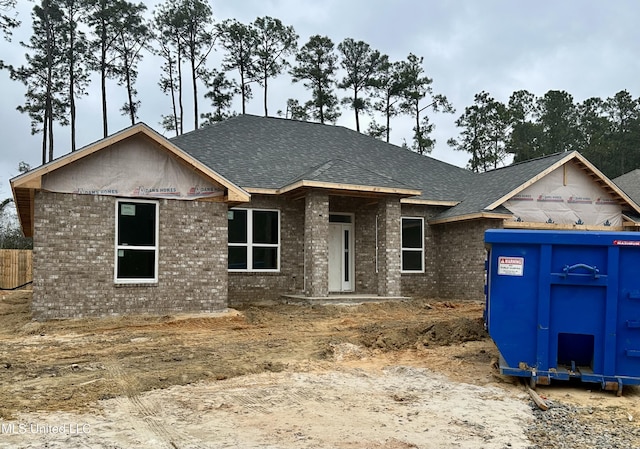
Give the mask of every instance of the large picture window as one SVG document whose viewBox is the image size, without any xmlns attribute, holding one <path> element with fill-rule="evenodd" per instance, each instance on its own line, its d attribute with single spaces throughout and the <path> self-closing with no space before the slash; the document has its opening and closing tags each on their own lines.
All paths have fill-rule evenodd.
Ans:
<svg viewBox="0 0 640 449">
<path fill-rule="evenodd" d="M 402 272 L 424 272 L 424 218 L 402 217 L 402 268 Z"/>
<path fill-rule="evenodd" d="M 116 283 L 126 283 L 157 282 L 158 250 L 158 203 L 154 201 L 143 201 L 117 200 L 116 205 L 116 246 L 115 279 Z"/>
<path fill-rule="evenodd" d="M 273 210 L 241 209 L 230 209 L 228 217 L 228 269 L 236 271 L 279 271 L 280 227 L 280 218 L 279 211 Z"/>
</svg>

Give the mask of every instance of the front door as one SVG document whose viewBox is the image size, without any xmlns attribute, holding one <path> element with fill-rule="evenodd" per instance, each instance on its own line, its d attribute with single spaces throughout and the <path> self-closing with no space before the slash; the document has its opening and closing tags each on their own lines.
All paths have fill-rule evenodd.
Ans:
<svg viewBox="0 0 640 449">
<path fill-rule="evenodd" d="M 330 214 L 329 235 L 329 292 L 338 292 L 353 291 L 353 275 L 354 271 L 353 262 L 353 229 L 352 216 L 345 214 Z"/>
</svg>

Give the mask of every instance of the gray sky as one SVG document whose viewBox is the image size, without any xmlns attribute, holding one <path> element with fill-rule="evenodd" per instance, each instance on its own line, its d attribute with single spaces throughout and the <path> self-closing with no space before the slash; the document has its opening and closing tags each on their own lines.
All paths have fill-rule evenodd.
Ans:
<svg viewBox="0 0 640 449">
<path fill-rule="evenodd" d="M 472 101 L 475 94 L 485 90 L 500 101 L 506 102 L 513 91 L 525 89 L 540 97 L 549 90 L 567 90 L 578 103 L 590 97 L 608 98 L 624 88 L 636 99 L 640 94 L 640 4 L 635 0 L 611 0 L 606 2 L 593 0 L 456 0 L 211 0 L 216 22 L 232 17 L 246 24 L 262 16 L 273 16 L 296 29 L 301 47 L 314 34 L 328 35 L 336 44 L 348 37 L 366 42 L 394 60 L 405 59 L 410 52 L 424 57 L 425 73 L 432 78 L 434 91 L 446 95 L 457 111 L 453 114 L 429 114 L 436 127 L 434 135 L 437 141 L 432 157 L 460 166 L 466 166 L 469 154 L 453 151 L 445 142 L 460 133 L 454 122 Z M 24 85 L 10 80 L 6 71 L 0 73 L 0 121 L 3 130 L 2 149 L 0 153 L 0 198 L 10 196 L 8 180 L 17 173 L 18 162 L 25 161 L 35 167 L 41 160 L 41 135 L 31 136 L 29 117 L 14 109 L 23 102 Z M 170 101 L 157 87 L 160 62 L 147 54 L 140 67 L 137 88 L 142 102 L 139 119 L 160 132 L 160 115 L 170 113 Z M 102 137 L 99 83 L 95 78 L 88 95 L 78 101 L 78 148 Z M 0 59 L 17 66 L 23 63 L 25 50 L 18 42 L 28 40 L 31 33 L 30 13 L 33 2 L 18 0 L 19 18 L 23 23 L 11 42 L 0 42 Z M 311 97 L 301 84 L 292 85 L 288 74 L 269 82 L 269 111 L 273 116 L 292 97 L 304 102 Z M 120 115 L 119 108 L 124 102 L 124 88 L 111 84 L 110 89 L 110 134 L 129 125 L 127 118 Z M 391 142 L 400 145 L 405 138 L 410 144 L 413 123 L 409 117 L 399 117 L 392 120 Z M 56 158 L 69 152 L 69 127 L 56 129 Z M 262 88 L 254 86 L 254 97 L 247 105 L 247 113 L 263 115 Z M 345 109 L 337 124 L 355 129 L 353 112 Z M 219 67 L 222 54 L 220 49 L 210 57 L 210 67 Z M 209 111 L 207 100 L 201 100 L 200 112 Z M 193 119 L 187 115 L 184 130 L 189 130 Z M 145 0 L 150 10 L 161 2 Z M 348 95 L 343 91 L 337 91 L 340 97 Z"/>
</svg>

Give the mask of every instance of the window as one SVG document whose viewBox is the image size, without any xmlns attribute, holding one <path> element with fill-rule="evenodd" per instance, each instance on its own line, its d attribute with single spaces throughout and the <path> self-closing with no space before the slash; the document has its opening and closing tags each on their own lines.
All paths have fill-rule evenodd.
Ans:
<svg viewBox="0 0 640 449">
<path fill-rule="evenodd" d="M 279 211 L 248 209 L 231 209 L 228 214 L 228 269 L 236 271 L 279 271 L 279 228 Z"/>
<path fill-rule="evenodd" d="M 424 222 L 423 218 L 402 217 L 402 269 L 403 272 L 424 272 L 424 267 L 423 263 L 424 259 L 424 249 L 423 226 Z"/>
<path fill-rule="evenodd" d="M 115 279 L 116 283 L 126 283 L 157 282 L 158 250 L 158 203 L 154 201 L 140 201 L 118 200 L 116 204 L 116 248 Z"/>
</svg>

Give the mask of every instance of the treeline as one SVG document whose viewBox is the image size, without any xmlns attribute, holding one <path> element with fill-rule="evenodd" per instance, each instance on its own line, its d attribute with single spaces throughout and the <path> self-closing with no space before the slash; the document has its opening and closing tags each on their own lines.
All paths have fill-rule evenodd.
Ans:
<svg viewBox="0 0 640 449">
<path fill-rule="evenodd" d="M 70 127 L 71 149 L 76 150 L 77 103 L 88 91 L 92 75 L 98 74 L 101 95 L 103 135 L 107 137 L 109 113 L 115 108 L 109 103 L 108 80 L 114 80 L 126 93 L 126 102 L 118 106 L 119 111 L 135 124 L 142 101 L 136 88 L 139 64 L 145 56 L 154 55 L 162 61 L 157 82 L 160 90 L 168 97 L 166 113 L 161 115 L 163 129 L 178 134 L 237 114 L 232 109 L 233 100 L 239 96 L 242 114 L 256 89 L 261 89 L 265 116 L 269 115 L 268 104 L 268 86 L 274 78 L 288 74 L 292 83 L 302 83 L 309 92 L 309 99 L 288 98 L 286 110 L 277 112 L 289 118 L 334 123 L 343 112 L 341 107 L 354 112 L 356 128 L 360 133 L 360 116 L 376 111 L 384 123 L 379 124 L 372 119 L 366 132 L 389 142 L 392 118 L 402 114 L 411 117 L 414 123 L 412 149 L 422 154 L 430 152 L 434 144 L 430 134 L 433 129 L 425 110 L 454 112 L 445 96 L 432 92 L 432 79 L 425 75 L 422 58 L 410 53 L 406 60 L 394 61 L 365 42 L 347 38 L 336 45 L 328 36 L 314 35 L 300 47 L 295 29 L 272 17 L 260 17 L 251 23 L 242 23 L 234 19 L 215 22 L 212 9 L 207 0 L 167 0 L 155 6 L 150 15 L 144 3 L 133 3 L 126 0 L 38 0 L 32 11 L 32 33 L 28 42 L 20 42 L 26 49 L 26 63 L 20 66 L 7 65 L 12 78 L 26 85 L 25 102 L 17 108 L 31 118 L 32 133 L 42 133 L 42 163 L 53 159 L 54 139 L 54 124 Z M 221 51 L 223 58 L 220 67 L 211 67 L 208 60 L 213 49 Z M 0 20 L 3 30 L 10 32 L 17 22 Z M 211 102 L 207 112 L 202 113 L 201 96 Z M 193 124 L 185 124 L 186 110 L 190 105 Z M 15 0 L 0 0 L 6 6 L 15 6 Z"/>
<path fill-rule="evenodd" d="M 606 99 L 594 97 L 577 104 L 571 94 L 564 91 L 550 90 L 540 98 L 525 90 L 513 92 L 507 104 L 497 101 L 485 91 L 475 95 L 474 104 L 466 108 L 463 114 L 457 119 L 456 124 L 461 130 L 459 138 L 447 141 L 454 149 L 471 153 L 468 168 L 478 173 L 501 166 L 509 155 L 513 155 L 515 163 L 559 152 L 577 150 L 610 178 L 614 178 L 634 169 L 640 167 L 640 99 L 634 99 L 626 89 Z"/>
<path fill-rule="evenodd" d="M 356 130 L 389 142 L 393 119 L 403 114 L 413 121 L 412 142 L 402 144 L 421 154 L 430 153 L 435 143 L 427 111 L 453 113 L 454 109 L 445 96 L 435 93 L 423 66 L 423 58 L 410 52 L 405 60 L 394 61 L 365 42 L 347 38 L 336 44 L 328 37 L 318 34 L 301 44 L 294 28 L 273 17 L 259 17 L 249 24 L 232 19 L 216 21 L 208 0 L 164 0 L 148 12 L 146 4 L 120 0 L 36 0 L 32 13 L 32 33 L 29 41 L 19 43 L 27 50 L 23 66 L 1 65 L 26 87 L 25 101 L 17 110 L 29 115 L 33 134 L 42 133 L 42 163 L 53 159 L 54 124 L 70 127 L 71 149 L 76 150 L 77 102 L 86 95 L 93 75 L 100 83 L 103 136 L 109 133 L 109 114 L 116 109 L 135 124 L 142 101 L 136 88 L 139 65 L 143 58 L 152 55 L 161 61 L 156 84 L 167 97 L 167 109 L 161 116 L 162 128 L 177 135 L 245 112 L 247 102 L 253 99 L 255 91 L 261 90 L 264 115 L 268 117 L 268 87 L 276 77 L 289 76 L 292 83 L 301 83 L 308 91 L 307 99 L 288 98 L 285 110 L 275 114 L 294 119 L 333 123 L 348 109 L 354 113 Z M 640 167 L 640 102 L 624 90 L 607 99 L 592 98 L 577 104 L 568 92 L 552 90 L 539 97 L 525 90 L 514 92 L 506 104 L 496 100 L 487 92 L 478 93 L 456 122 L 461 134 L 447 142 L 453 149 L 470 153 L 468 169 L 479 172 L 499 167 L 511 159 L 518 162 L 557 152 L 578 150 L 611 178 Z M 10 13 L 17 0 L 0 0 L 0 29 L 8 41 L 19 22 Z M 113 81 L 126 93 L 126 101 L 115 108 L 109 103 Z M 211 67 L 210 54 L 216 49 L 223 56 L 219 67 Z M 369 115 L 368 128 L 361 130 L 361 116 Z M 238 97 L 241 111 L 232 110 Z M 192 115 L 194 123 L 184 123 Z M 208 106 L 199 104 L 205 98 Z"/>
</svg>

